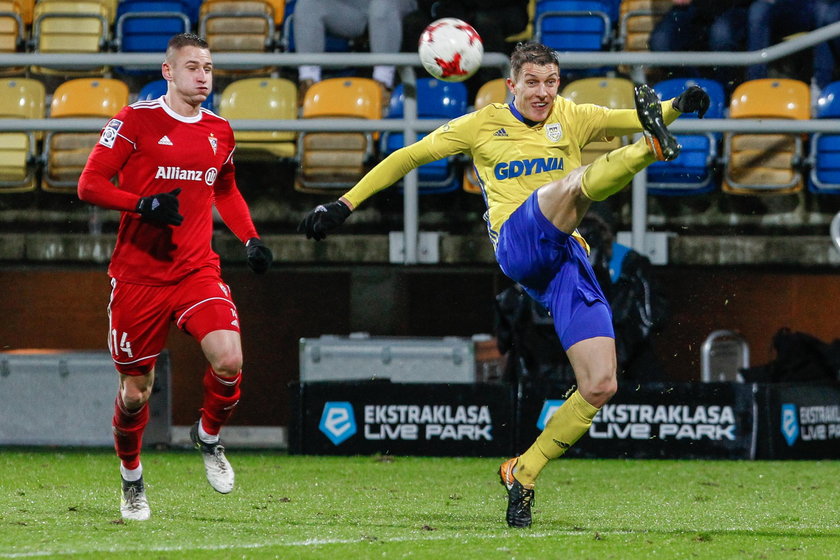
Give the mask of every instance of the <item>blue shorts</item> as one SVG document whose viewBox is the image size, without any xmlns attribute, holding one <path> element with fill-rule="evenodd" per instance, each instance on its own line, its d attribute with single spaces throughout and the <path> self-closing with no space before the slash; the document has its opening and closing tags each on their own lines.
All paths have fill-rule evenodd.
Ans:
<svg viewBox="0 0 840 560">
<path fill-rule="evenodd" d="M 602 336 L 615 338 L 611 310 L 588 259 L 586 251 L 574 237 L 558 229 L 540 211 L 536 190 L 509 218 L 501 227 L 496 250 L 496 258 L 503 272 L 525 288 L 526 292 L 550 312 L 560 341 L 565 350 L 581 340 Z"/>
</svg>

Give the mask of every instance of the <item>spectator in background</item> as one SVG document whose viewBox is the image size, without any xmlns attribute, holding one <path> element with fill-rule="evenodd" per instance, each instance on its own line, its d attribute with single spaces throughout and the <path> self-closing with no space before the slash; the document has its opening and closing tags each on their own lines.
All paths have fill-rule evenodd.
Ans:
<svg viewBox="0 0 840 560">
<path fill-rule="evenodd" d="M 472 25 L 481 37 L 485 52 L 500 52 L 509 54 L 512 46 L 505 41 L 507 37 L 520 33 L 526 28 L 529 22 L 528 9 L 528 0 L 418 0 L 417 9 L 406 16 L 403 21 L 403 35 L 402 48 L 403 52 L 412 52 L 417 50 L 419 38 L 426 26 L 433 21 L 445 17 L 458 18 Z M 472 99 L 480 86 L 490 80 L 505 77 L 500 68 L 487 68 L 483 67 L 471 78 L 466 83 Z"/>
<path fill-rule="evenodd" d="M 790 35 L 814 29 L 815 19 L 815 8 L 819 0 L 754 0 L 749 7 L 748 16 L 748 23 L 747 50 L 752 51 L 764 49 Z M 748 80 L 768 78 L 768 64 L 757 64 L 747 67 L 746 77 Z"/>
<path fill-rule="evenodd" d="M 673 5 L 654 28 L 649 39 L 650 50 L 657 52 L 686 51 L 743 51 L 747 40 L 746 26 L 749 6 L 752 0 L 673 0 Z M 742 72 L 740 68 L 723 66 L 698 68 L 690 67 L 666 68 L 666 78 L 679 77 L 704 77 L 718 80 L 723 83 L 726 90 L 730 93 L 741 79 Z"/>
<path fill-rule="evenodd" d="M 840 78 L 836 70 L 837 62 L 840 57 L 840 37 L 815 46 L 814 57 L 814 80 L 817 86 L 821 89 L 836 79 Z M 817 0 L 815 7 L 815 29 L 840 21 L 840 0 Z"/>
<path fill-rule="evenodd" d="M 293 21 L 296 53 L 323 53 L 326 49 L 326 37 L 327 33 L 347 39 L 358 39 L 368 32 L 371 53 L 394 53 L 399 52 L 402 36 L 402 22 L 405 15 L 416 8 L 416 0 L 298 0 L 295 6 Z M 299 69 L 299 93 L 302 100 L 306 91 L 312 84 L 321 80 L 321 66 L 301 65 Z M 394 87 L 395 68 L 391 66 L 375 66 L 373 70 L 373 78 L 381 83 L 386 92 Z"/>
</svg>

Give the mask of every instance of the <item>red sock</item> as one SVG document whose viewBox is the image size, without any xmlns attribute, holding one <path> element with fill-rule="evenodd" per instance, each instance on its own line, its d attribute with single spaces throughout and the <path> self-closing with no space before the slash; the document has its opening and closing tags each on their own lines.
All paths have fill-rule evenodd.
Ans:
<svg viewBox="0 0 840 560">
<path fill-rule="evenodd" d="M 212 435 L 218 435 L 221 427 L 231 415 L 240 398 L 240 392 L 241 370 L 236 376 L 229 378 L 224 378 L 217 375 L 209 366 L 203 378 L 204 394 L 201 421 L 201 425 L 206 433 Z"/>
<path fill-rule="evenodd" d="M 149 420 L 149 409 L 148 402 L 144 403 L 137 411 L 128 411 L 125 407 L 121 395 L 118 393 L 115 403 L 115 413 L 112 421 L 116 453 L 121 460 L 124 467 L 129 470 L 137 469 L 140 463 L 139 457 L 142 445 L 142 438 L 144 429 Z"/>
</svg>

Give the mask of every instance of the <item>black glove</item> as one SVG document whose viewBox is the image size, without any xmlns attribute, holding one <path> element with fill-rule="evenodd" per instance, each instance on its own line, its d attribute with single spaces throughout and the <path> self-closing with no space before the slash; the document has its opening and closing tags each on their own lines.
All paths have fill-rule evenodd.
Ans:
<svg viewBox="0 0 840 560">
<path fill-rule="evenodd" d="M 352 212 L 348 206 L 339 200 L 325 205 L 320 205 L 306 215 L 306 216 L 300 223 L 297 229 L 299 233 L 305 233 L 307 239 L 323 240 L 326 236 L 326 233 L 336 228 L 342 224 Z"/>
<path fill-rule="evenodd" d="M 153 195 L 140 198 L 136 207 L 136 212 L 148 220 L 158 223 L 169 225 L 178 226 L 182 223 L 184 218 L 179 212 L 179 202 L 177 195 L 182 191 L 179 187 L 167 193 L 160 193 Z"/>
<path fill-rule="evenodd" d="M 259 238 L 253 237 L 247 241 L 246 245 L 247 253 L 247 262 L 252 271 L 257 274 L 263 274 L 268 270 L 273 260 L 273 255 L 271 251 Z"/>
<path fill-rule="evenodd" d="M 699 118 L 703 118 L 710 105 L 710 98 L 706 91 L 696 85 L 692 85 L 675 98 L 672 103 L 673 108 L 682 113 L 690 113 L 697 112 Z"/>
</svg>

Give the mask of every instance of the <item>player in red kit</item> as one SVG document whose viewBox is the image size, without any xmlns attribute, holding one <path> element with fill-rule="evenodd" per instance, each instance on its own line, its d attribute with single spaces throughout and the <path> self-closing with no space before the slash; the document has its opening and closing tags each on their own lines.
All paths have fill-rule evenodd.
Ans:
<svg viewBox="0 0 840 560">
<path fill-rule="evenodd" d="M 120 380 L 113 421 L 116 452 L 121 461 L 122 491 L 121 515 L 124 519 L 145 520 L 150 516 L 140 459 L 143 430 L 149 419 L 148 401 L 153 386 L 155 361 L 164 347 L 171 321 L 198 341 L 209 363 L 203 378 L 204 395 L 201 416 L 189 433 L 194 443 L 202 451 L 208 483 L 220 493 L 229 493 L 234 487 L 234 473 L 219 440 L 219 431 L 239 401 L 242 360 L 240 326 L 230 289 L 220 278 L 220 259 L 211 246 L 214 205 L 227 226 L 245 244 L 248 264 L 255 273 L 265 273 L 272 261 L 272 253 L 260 240 L 247 206 L 236 185 L 233 161 L 234 135 L 227 121 L 200 106 L 212 92 L 212 62 L 208 44 L 197 35 L 184 33 L 170 39 L 161 71 L 168 84 L 167 93 L 158 99 L 126 106 L 108 122 L 82 173 L 78 188 L 79 198 L 97 206 L 122 211 L 115 249 L 109 267 L 112 289 L 109 307 L 109 345 Z M 116 175 L 118 187 L 110 182 Z"/>
</svg>

